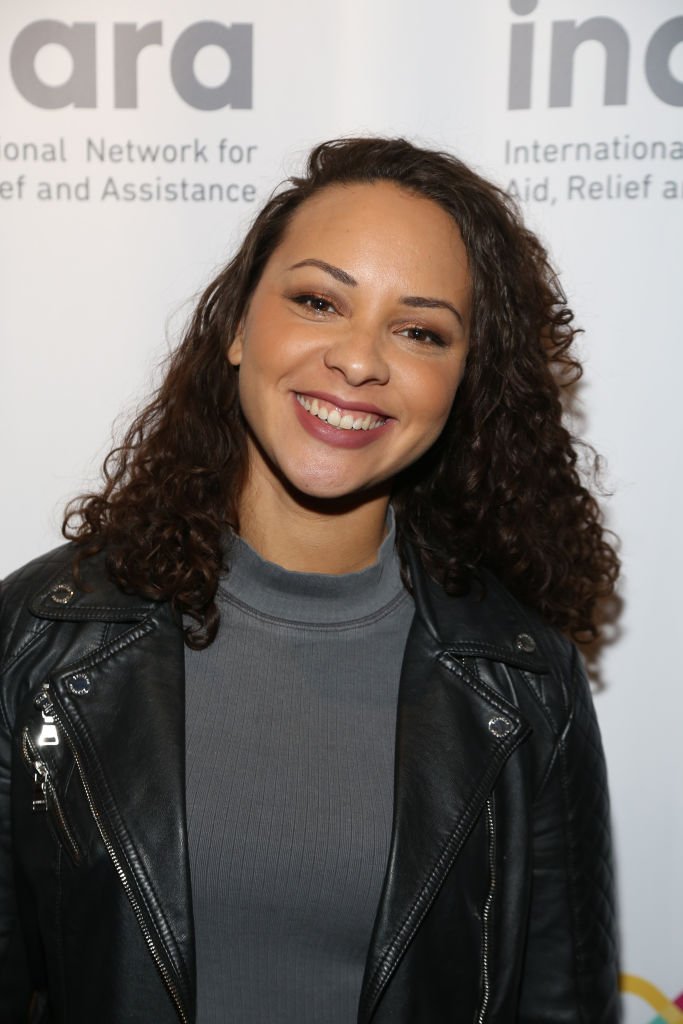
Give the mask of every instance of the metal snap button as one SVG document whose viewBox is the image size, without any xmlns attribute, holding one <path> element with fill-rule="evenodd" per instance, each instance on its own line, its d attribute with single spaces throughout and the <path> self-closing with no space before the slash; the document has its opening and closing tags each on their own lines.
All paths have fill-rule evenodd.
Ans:
<svg viewBox="0 0 683 1024">
<path fill-rule="evenodd" d="M 74 694 L 78 696 L 84 695 L 90 692 L 92 684 L 89 676 L 83 673 L 79 673 L 71 677 L 67 684 L 70 691 Z"/>
<path fill-rule="evenodd" d="M 67 604 L 74 598 L 75 592 L 73 588 L 66 583 L 59 583 L 51 590 L 49 595 L 52 601 L 59 604 Z"/>
<path fill-rule="evenodd" d="M 536 649 L 536 643 L 533 637 L 527 633 L 520 633 L 515 640 L 515 645 L 517 649 L 525 653 L 533 653 Z"/>
<path fill-rule="evenodd" d="M 514 729 L 514 725 L 512 721 L 504 716 L 495 716 L 490 719 L 488 723 L 489 730 L 495 737 L 503 737 L 509 734 Z"/>
</svg>

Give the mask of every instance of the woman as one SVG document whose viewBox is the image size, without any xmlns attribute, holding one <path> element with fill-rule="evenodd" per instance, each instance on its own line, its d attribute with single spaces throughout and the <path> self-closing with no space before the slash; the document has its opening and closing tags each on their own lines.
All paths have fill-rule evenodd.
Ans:
<svg viewBox="0 0 683 1024">
<path fill-rule="evenodd" d="M 233 260 L 206 290 L 157 394 L 107 461 L 104 487 L 76 502 L 64 526 L 72 542 L 9 578 L 3 594 L 2 775 L 6 811 L 1 922 L 4 1020 L 24 1020 L 26 993 L 33 990 L 32 1020 L 89 1021 L 505 1022 L 616 1021 L 617 988 L 606 787 L 599 735 L 581 662 L 569 639 L 594 637 L 597 605 L 612 589 L 618 568 L 593 499 L 579 479 L 572 439 L 561 421 L 560 388 L 578 377 L 572 317 L 539 241 L 523 227 L 509 199 L 454 158 L 399 140 L 349 139 L 317 146 L 303 178 L 294 178 L 266 204 Z"/>
</svg>

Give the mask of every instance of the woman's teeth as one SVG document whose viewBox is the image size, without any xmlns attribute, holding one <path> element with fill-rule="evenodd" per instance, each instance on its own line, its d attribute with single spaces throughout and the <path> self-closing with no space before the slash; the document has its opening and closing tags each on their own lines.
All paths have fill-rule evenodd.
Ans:
<svg viewBox="0 0 683 1024">
<path fill-rule="evenodd" d="M 345 430 L 372 430 L 386 423 L 386 419 L 370 413 L 362 414 L 346 412 L 335 407 L 329 407 L 318 399 L 311 399 L 297 392 L 296 398 L 299 403 L 307 412 L 334 427 Z"/>
</svg>

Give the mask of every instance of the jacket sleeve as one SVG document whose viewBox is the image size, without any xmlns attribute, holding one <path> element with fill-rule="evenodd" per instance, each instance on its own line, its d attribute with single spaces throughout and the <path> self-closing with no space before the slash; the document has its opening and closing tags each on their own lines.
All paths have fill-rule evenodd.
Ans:
<svg viewBox="0 0 683 1024">
<path fill-rule="evenodd" d="M 590 690 L 580 658 L 574 649 L 568 707 L 550 765 L 535 804 L 533 830 L 533 860 L 528 937 L 522 981 L 519 1024 L 616 1024 L 619 1018 L 617 947 L 608 792 L 604 755 Z"/>
<path fill-rule="evenodd" d="M 15 904 L 14 875 L 12 856 L 10 801 L 11 783 L 11 730 L 6 699 L 4 670 L 5 662 L 5 617 L 3 613 L 4 596 L 0 582 L 0 920 L 0 1020 L 5 1024 L 25 1022 L 30 988 L 22 934 Z"/>
</svg>

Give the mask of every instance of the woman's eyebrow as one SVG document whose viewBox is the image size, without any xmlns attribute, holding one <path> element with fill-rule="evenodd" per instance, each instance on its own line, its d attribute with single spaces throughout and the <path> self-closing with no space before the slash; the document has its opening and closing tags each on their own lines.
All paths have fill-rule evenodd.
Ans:
<svg viewBox="0 0 683 1024">
<path fill-rule="evenodd" d="M 313 266 L 317 267 L 330 275 L 341 283 L 353 287 L 357 286 L 358 282 L 344 270 L 319 259 L 309 258 L 301 261 L 288 268 L 289 271 L 306 266 Z"/>
<path fill-rule="evenodd" d="M 346 285 L 354 287 L 359 283 L 352 276 L 342 269 L 317 258 L 307 258 L 289 267 L 288 272 L 306 266 L 314 266 L 329 274 L 337 280 Z M 464 319 L 456 307 L 446 300 L 428 297 L 414 296 L 404 296 L 399 300 L 401 304 L 415 308 L 443 308 L 452 312 L 464 328 Z"/>
<path fill-rule="evenodd" d="M 415 308 L 443 308 L 452 312 L 460 323 L 464 328 L 464 320 L 462 315 L 455 306 L 446 300 L 417 296 L 404 296 L 399 300 L 401 304 Z"/>
</svg>

